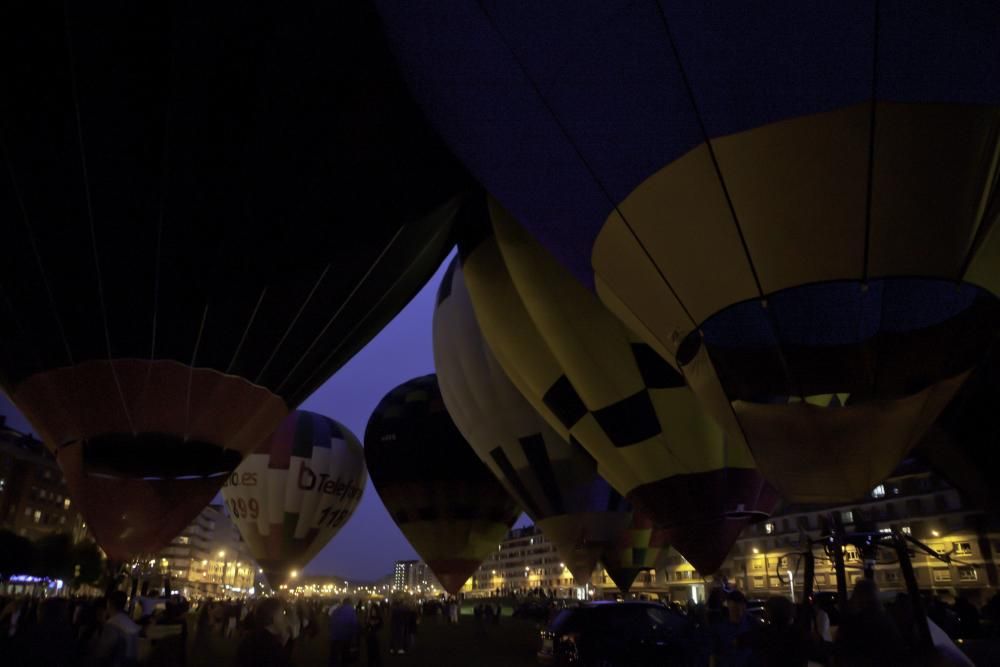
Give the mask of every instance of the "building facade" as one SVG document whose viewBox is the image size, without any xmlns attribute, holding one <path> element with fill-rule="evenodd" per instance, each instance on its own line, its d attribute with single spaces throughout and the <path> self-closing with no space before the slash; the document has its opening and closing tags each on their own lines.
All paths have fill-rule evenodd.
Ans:
<svg viewBox="0 0 1000 667">
<path fill-rule="evenodd" d="M 565 566 L 553 543 L 548 540 L 537 527 L 533 525 L 511 530 L 493 553 L 484 562 L 463 589 L 467 595 L 478 596 L 521 594 L 540 589 L 565 597 L 575 596 L 577 592 L 572 575 Z"/>
<path fill-rule="evenodd" d="M 983 604 L 998 588 L 997 553 L 1000 549 L 1000 528 L 995 519 L 981 512 L 964 508 L 960 493 L 926 468 L 909 461 L 898 468 L 894 475 L 871 491 L 867 498 L 849 505 L 830 507 L 789 506 L 766 522 L 752 526 L 741 536 L 724 568 L 730 579 L 750 596 L 759 598 L 802 590 L 804 562 L 800 555 L 805 550 L 806 537 L 816 541 L 825 531 L 824 525 L 836 514 L 846 531 L 872 529 L 887 532 L 894 530 L 909 535 L 951 561 L 944 562 L 917 549 L 911 550 L 916 580 L 922 590 L 953 597 L 961 595 Z M 875 580 L 883 591 L 903 591 L 905 587 L 895 556 L 884 549 L 875 564 Z M 814 548 L 816 558 L 815 591 L 836 591 L 835 570 L 822 549 Z M 850 545 L 843 550 L 849 589 L 863 574 L 861 555 Z"/>
<path fill-rule="evenodd" d="M 430 568 L 421 560 L 399 560 L 394 563 L 392 579 L 392 587 L 397 591 L 410 592 L 423 592 L 440 587 Z"/>
<path fill-rule="evenodd" d="M 963 595 L 980 604 L 1000 589 L 997 554 L 1000 550 L 1000 526 L 994 518 L 964 507 L 960 493 L 926 468 L 908 460 L 863 500 L 843 506 L 787 506 L 765 522 L 749 526 L 739 538 L 719 573 L 751 598 L 800 595 L 804 588 L 806 538 L 818 541 L 835 514 L 848 532 L 863 527 L 886 532 L 895 530 L 914 537 L 938 553 L 952 558 L 949 564 L 915 549 L 911 558 L 920 589 L 948 596 Z M 575 586 L 554 545 L 533 525 L 511 531 L 465 586 L 464 592 L 471 596 L 519 594 L 539 589 L 561 597 L 615 597 L 617 588 L 603 569 L 597 567 L 584 591 Z M 679 601 L 702 601 L 718 577 L 706 579 L 677 552 L 671 549 L 664 570 L 639 574 L 630 593 Z M 882 591 L 904 591 L 905 585 L 895 556 L 886 550 L 875 563 L 875 577 Z M 832 562 L 820 547 L 814 547 L 815 561 L 814 591 L 836 591 L 836 578 Z M 843 550 L 849 588 L 863 575 L 861 555 L 850 545 Z"/>
<path fill-rule="evenodd" d="M 0 415 L 0 528 L 6 529 L 34 541 L 49 535 L 63 533 L 69 535 L 75 544 L 87 536 L 86 525 L 69 495 L 64 478 L 54 458 L 41 441 L 6 426 L 4 417 Z"/>
<path fill-rule="evenodd" d="M 148 564 L 156 570 L 161 586 L 169 576 L 171 590 L 188 597 L 241 597 L 260 590 L 263 580 L 263 576 L 222 505 L 210 504 Z"/>
</svg>

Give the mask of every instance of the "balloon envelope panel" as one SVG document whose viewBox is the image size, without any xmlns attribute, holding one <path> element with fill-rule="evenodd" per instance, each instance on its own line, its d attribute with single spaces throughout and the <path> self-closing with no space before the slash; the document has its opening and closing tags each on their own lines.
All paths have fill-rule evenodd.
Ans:
<svg viewBox="0 0 1000 667">
<path fill-rule="evenodd" d="M 462 271 L 454 259 L 439 288 L 434 318 L 435 364 L 442 396 L 451 417 L 478 456 L 519 503 L 557 549 L 580 586 L 589 580 L 602 550 L 614 542 L 632 518 L 631 506 L 598 474 L 596 462 L 566 429 L 553 430 L 516 388 L 493 355 L 479 329 Z"/>
<path fill-rule="evenodd" d="M 276 431 L 227 478 L 222 490 L 229 512 L 254 558 L 267 575 L 273 588 L 288 580 L 291 571 L 303 568 L 337 533 L 350 518 L 360 501 L 367 479 L 362 446 L 356 437 L 340 423 L 321 415 L 305 411 L 293 411 L 282 423 Z"/>
<path fill-rule="evenodd" d="M 654 574 L 666 566 L 669 550 L 667 530 L 657 528 L 652 519 L 642 513 L 636 512 L 627 528 L 620 533 L 617 542 L 601 554 L 601 562 L 605 570 L 622 593 L 627 594 L 639 573 L 652 570 Z"/>
<path fill-rule="evenodd" d="M 446 411 L 435 375 L 428 375 L 412 379 L 389 392 L 378 405 L 369 420 L 365 435 L 365 458 L 372 481 L 386 508 L 407 539 L 449 593 L 455 593 L 502 540 L 515 521 L 520 510 L 504 488 L 474 453 Z"/>
</svg>

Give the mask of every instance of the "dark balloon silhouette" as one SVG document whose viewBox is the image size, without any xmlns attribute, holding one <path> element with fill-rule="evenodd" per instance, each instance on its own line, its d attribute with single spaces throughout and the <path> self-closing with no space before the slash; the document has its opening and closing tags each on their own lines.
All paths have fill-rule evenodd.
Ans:
<svg viewBox="0 0 1000 667">
<path fill-rule="evenodd" d="M 365 434 L 365 457 L 372 482 L 386 508 L 407 539 L 449 593 L 455 594 L 503 539 L 520 512 L 515 502 L 473 451 L 453 422 L 444 405 L 435 374 L 412 379 L 389 392 L 378 405 L 370 418 Z"/>
</svg>

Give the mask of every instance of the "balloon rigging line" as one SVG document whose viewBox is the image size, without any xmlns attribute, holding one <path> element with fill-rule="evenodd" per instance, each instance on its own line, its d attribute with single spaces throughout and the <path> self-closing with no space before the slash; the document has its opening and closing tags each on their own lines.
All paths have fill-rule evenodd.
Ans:
<svg viewBox="0 0 1000 667">
<path fill-rule="evenodd" d="M 189 375 L 188 379 L 186 395 L 185 420 L 184 440 L 187 441 L 190 437 L 190 422 L 191 392 L 193 377 L 195 371 L 196 359 L 203 333 L 209 307 L 208 302 L 204 307 L 203 312 L 188 371 Z"/>
<path fill-rule="evenodd" d="M 160 284 L 162 241 L 163 223 L 164 223 L 168 184 L 169 160 L 169 142 L 171 113 L 168 105 L 165 115 L 162 150 L 159 209 L 156 226 L 156 239 L 154 253 L 154 270 L 152 312 L 150 352 L 150 361 L 154 362 L 158 325 L 158 311 Z M 140 395 L 144 395 L 151 377 L 153 366 L 151 362 L 147 367 Z"/>
<path fill-rule="evenodd" d="M 67 48 L 69 59 L 69 70 L 74 106 L 74 112 L 86 204 L 99 301 L 109 364 L 130 431 L 136 433 L 113 358 L 111 339 L 107 316 L 98 248 L 90 182 L 85 147 L 72 37 L 68 8 L 64 2 L 65 31 Z"/>
<path fill-rule="evenodd" d="M 697 121 L 703 142 L 707 149 L 713 167 L 741 244 L 749 268 L 761 299 L 766 298 L 762 285 L 745 237 L 730 193 L 717 158 L 711 138 L 709 134 L 696 99 L 691 83 L 684 66 L 670 27 L 669 21 L 659 0 L 653 0 L 673 56 L 694 116 Z"/>
<path fill-rule="evenodd" d="M 956 281 L 963 282 L 977 252 L 981 249 L 987 238 L 996 226 L 996 222 L 1000 215 L 1000 201 L 997 197 L 998 189 L 1000 185 L 1000 115 L 994 123 L 993 136 L 993 149 L 983 194 L 976 214 L 975 231 L 969 248 L 964 255 Z"/>
<path fill-rule="evenodd" d="M 767 299 L 738 217 L 734 204 L 697 101 L 692 85 L 685 69 L 666 14 L 659 0 L 653 0 L 678 70 L 703 139 L 734 225 L 748 265 L 761 300 L 761 305 L 775 337 L 775 347 L 790 390 L 794 387 L 800 397 L 805 398 L 801 385 L 793 375 L 782 347 L 776 320 L 767 305 Z"/>
<path fill-rule="evenodd" d="M 262 377 L 282 346 L 310 302 L 320 285 L 331 268 L 332 264 L 327 263 L 323 270 L 317 278 L 308 294 L 282 336 L 260 370 L 254 383 L 259 385 Z"/>
<path fill-rule="evenodd" d="M 867 177 L 865 211 L 865 232 L 862 274 L 862 281 L 867 285 L 869 274 L 870 247 L 872 220 L 872 210 L 874 183 L 875 151 L 876 122 L 877 118 L 877 103 L 880 21 L 880 0 L 875 0 L 874 7 L 874 18 L 871 75 L 871 95 L 869 117 L 869 134 L 867 164 Z"/>
<path fill-rule="evenodd" d="M 262 290 L 239 341 L 234 352 L 230 362 L 226 369 L 225 374 L 230 375 L 237 358 L 247 337 L 261 305 L 268 291 L 268 287 L 266 285 Z"/>
<path fill-rule="evenodd" d="M 643 253 L 648 258 L 661 279 L 690 320 L 694 327 L 697 323 L 643 242 L 635 231 L 628 218 L 614 199 L 565 126 L 537 83 L 528 71 L 527 67 L 517 55 L 485 5 L 484 0 L 479 0 L 480 8 L 492 28 L 518 67 L 525 79 L 536 95 L 600 191 L 624 224 Z"/>
<path fill-rule="evenodd" d="M 401 225 L 389 240 L 387 244 L 376 257 L 334 313 L 300 357 L 278 387 L 278 391 L 285 385 L 299 366 L 326 332 L 334 323 L 376 268 L 402 233 L 406 225 Z M 345 338 L 326 356 L 321 364 L 317 365 L 316 370 L 307 379 L 306 385 L 312 379 L 344 344 Z M 351 331 L 352 334 L 360 325 L 359 321 Z M 438 230 L 433 238 L 440 234 L 442 230 Z M 398 282 L 399 277 L 393 284 L 393 288 Z M 416 256 L 418 257 L 423 254 L 423 250 Z M 371 311 L 364 315 L 366 319 Z M 385 298 L 385 293 L 379 301 Z M 301 386 L 297 389 L 301 390 Z"/>
<path fill-rule="evenodd" d="M 46 294 L 50 309 L 58 330 L 66 352 L 68 366 L 73 366 L 75 363 L 71 348 L 63 323 L 56 306 L 53 292 L 51 288 L 37 244 L 32 224 L 14 170 L 12 161 L 9 154 L 4 133 L 0 127 L 0 147 L 3 153 L 9 176 L 28 239 Z"/>
</svg>

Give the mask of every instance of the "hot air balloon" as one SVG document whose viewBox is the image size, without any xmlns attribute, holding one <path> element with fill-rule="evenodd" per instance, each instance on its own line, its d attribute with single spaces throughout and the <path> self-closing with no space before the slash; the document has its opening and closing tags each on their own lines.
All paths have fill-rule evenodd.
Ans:
<svg viewBox="0 0 1000 667">
<path fill-rule="evenodd" d="M 602 553 L 616 544 L 632 521 L 632 508 L 597 472 L 597 463 L 560 423 L 558 432 L 547 424 L 509 379 L 482 337 L 458 261 L 453 259 L 439 288 L 433 323 L 435 365 L 442 397 L 453 420 L 471 447 L 556 548 L 579 586 L 588 582 Z"/>
<path fill-rule="evenodd" d="M 457 428 L 446 410 L 435 375 L 426 375 L 409 380 L 390 391 L 379 403 L 369 420 L 365 434 L 365 457 L 372 482 L 386 508 L 409 542 L 434 573 L 446 591 L 454 595 L 502 540 L 517 518 L 519 510 L 515 502 L 476 455 Z"/>
<path fill-rule="evenodd" d="M 319 414 L 297 410 L 289 414 L 278 427 L 225 481 L 222 491 L 228 510 L 255 560 L 264 572 L 272 587 L 276 588 L 288 578 L 291 571 L 301 569 L 334 537 L 350 518 L 360 501 L 367 479 L 362 446 L 355 436 L 342 424 Z"/>
<path fill-rule="evenodd" d="M 707 406 L 741 428 L 763 471 L 791 501 L 834 501 L 860 496 L 883 478 L 938 414 L 997 333 L 1000 262 L 997 180 L 1000 41 L 994 39 L 1000 6 L 985 0 L 953 5 L 900 0 L 803 3 L 784 0 L 763 4 L 613 1 L 585 7 L 561 2 L 523 5 L 455 0 L 429 6 L 397 0 L 377 0 L 388 34 L 425 112 L 486 188 L 585 286 L 682 373 Z"/>
<path fill-rule="evenodd" d="M 493 201 L 489 207 L 496 235 L 473 235 L 460 246 L 464 276 L 482 333 L 501 365 L 536 410 L 555 428 L 565 428 L 596 459 L 599 473 L 640 510 L 649 514 L 659 527 L 668 529 L 669 541 L 703 574 L 716 572 L 746 522 L 766 517 L 774 508 L 778 498 L 756 469 L 753 458 L 737 429 L 727 433 L 702 408 L 678 372 L 626 328 Z"/>
<path fill-rule="evenodd" d="M 70 490 L 100 544 L 115 560 L 155 551 L 184 527 L 216 493 L 226 476 L 282 419 L 377 332 L 429 278 L 452 244 L 451 227 L 467 177 L 422 119 L 397 73 L 373 9 L 362 4 L 297 3 L 293 6 L 152 2 L 127 8 L 99 0 L 83 4 L 21 3 L 4 9 L 0 32 L 5 51 L 3 108 L 0 112 L 0 212 L 5 260 L 0 267 L 0 385 L 56 454 Z"/>
<path fill-rule="evenodd" d="M 668 531 L 656 527 L 654 522 L 647 515 L 636 511 L 629 526 L 619 534 L 617 542 L 606 549 L 601 555 L 601 562 L 608 575 L 623 594 L 628 594 L 637 576 L 643 571 L 659 571 L 666 567 L 670 551 L 668 547 Z"/>
</svg>

